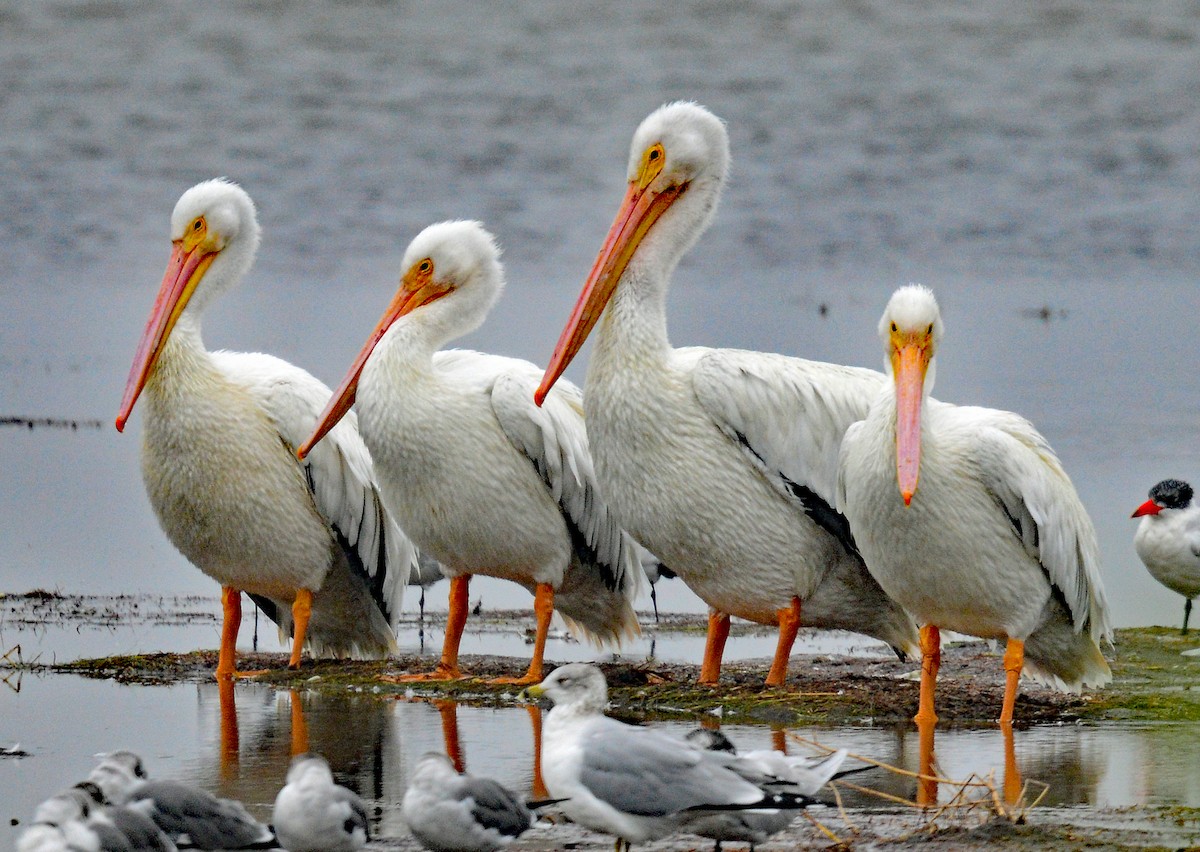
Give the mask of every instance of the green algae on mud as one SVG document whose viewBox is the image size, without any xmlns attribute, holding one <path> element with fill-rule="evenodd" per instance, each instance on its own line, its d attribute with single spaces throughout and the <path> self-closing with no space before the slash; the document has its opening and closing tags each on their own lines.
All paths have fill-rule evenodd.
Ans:
<svg viewBox="0 0 1200 852">
<path fill-rule="evenodd" d="M 718 688 L 697 685 L 698 666 L 658 661 L 617 661 L 600 664 L 607 675 L 614 712 L 653 718 L 682 718 L 717 712 L 747 722 L 778 724 L 890 724 L 909 721 L 917 704 L 916 662 L 826 655 L 793 655 L 786 689 L 769 689 L 762 685 L 768 661 L 726 663 Z M 1087 691 L 1081 696 L 1060 693 L 1025 681 L 1016 707 L 1016 725 L 1112 721 L 1200 721 L 1200 657 L 1180 655 L 1196 643 L 1167 628 L 1119 629 L 1112 659 L 1114 682 L 1104 689 Z M 510 657 L 464 656 L 460 662 L 471 678 L 449 682 L 394 683 L 394 676 L 428 670 L 434 664 L 428 656 L 405 655 L 379 662 L 304 661 L 299 671 L 286 670 L 286 654 L 241 654 L 238 664 L 245 669 L 268 669 L 256 680 L 277 687 L 336 691 L 350 689 L 378 694 L 451 699 L 473 704 L 494 705 L 518 702 L 519 687 L 487 683 L 487 679 L 523 670 L 526 661 Z M 938 709 L 944 724 L 966 727 L 992 725 L 1002 698 L 1003 674 L 999 655 L 980 642 L 946 646 L 938 686 Z M 216 651 L 199 651 L 186 654 L 155 654 L 83 660 L 39 668 L 127 682 L 164 683 L 210 678 L 216 663 Z"/>
</svg>

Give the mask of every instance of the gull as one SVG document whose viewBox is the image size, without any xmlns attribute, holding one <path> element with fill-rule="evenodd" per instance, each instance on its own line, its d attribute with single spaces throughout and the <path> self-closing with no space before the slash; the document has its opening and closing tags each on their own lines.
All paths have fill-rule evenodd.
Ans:
<svg viewBox="0 0 1200 852">
<path fill-rule="evenodd" d="M 16 846 L 17 852 L 101 852 L 103 847 L 99 834 L 86 822 L 89 814 L 88 796 L 81 791 L 72 789 L 55 795 L 41 802 L 35 810 L 33 822 L 18 838 Z"/>
<path fill-rule="evenodd" d="M 428 751 L 419 758 L 411 776 L 402 804 L 402 814 L 412 834 L 425 848 L 439 852 L 491 852 L 507 846 L 532 826 L 535 819 L 531 809 L 522 798 L 495 781 L 458 772 L 448 755 Z"/>
<path fill-rule="evenodd" d="M 726 758 L 726 765 L 747 780 L 758 785 L 769 784 L 774 792 L 788 791 L 812 796 L 837 774 L 849 753 L 843 749 L 817 759 L 788 755 L 776 750 L 764 749 L 739 753 L 731 741 L 722 732 L 699 728 L 686 735 L 688 741 Z M 787 810 L 766 811 L 751 811 L 706 813 L 685 823 L 681 829 L 716 841 L 715 852 L 720 852 L 722 841 L 749 842 L 752 852 L 756 845 L 788 827 L 794 819 L 794 812 Z"/>
<path fill-rule="evenodd" d="M 140 756 L 128 750 L 120 750 L 104 756 L 88 778 L 103 791 L 107 801 L 125 805 L 146 815 L 178 845 L 202 849 L 245 849 L 272 848 L 275 844 L 274 834 L 269 827 L 254 819 L 241 802 L 218 798 L 207 791 L 177 781 L 149 779 Z"/>
<path fill-rule="evenodd" d="M 286 783 L 275 799 L 272 821 L 279 843 L 290 852 L 353 852 L 363 847 L 370 838 L 366 807 L 356 792 L 335 783 L 328 763 L 321 755 L 301 754 L 293 757 L 286 778 Z"/>
<path fill-rule="evenodd" d="M 574 663 L 557 668 L 543 682 L 525 690 L 532 697 L 544 696 L 555 702 L 543 728 L 543 777 L 549 794 L 562 800 L 560 808 L 569 818 L 590 829 L 616 836 L 616 847 L 665 837 L 705 811 L 771 810 L 804 807 L 811 800 L 801 795 L 768 793 L 733 770 L 716 754 L 651 728 L 630 725 L 602 715 L 607 702 L 607 686 L 601 670 L 588 664 Z"/>
</svg>

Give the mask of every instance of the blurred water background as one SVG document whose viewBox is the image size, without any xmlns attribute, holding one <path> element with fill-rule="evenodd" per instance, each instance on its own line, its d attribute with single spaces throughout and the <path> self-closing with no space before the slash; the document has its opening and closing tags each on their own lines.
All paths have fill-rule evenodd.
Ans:
<svg viewBox="0 0 1200 852">
<path fill-rule="evenodd" d="M 449 217 L 481 218 L 505 246 L 509 288 L 488 323 L 463 345 L 545 363 L 621 197 L 628 140 L 643 115 L 672 98 L 700 100 L 729 122 L 735 166 L 716 223 L 678 271 L 669 307 L 673 343 L 742 347 L 875 367 L 882 359 L 874 328 L 890 291 L 916 280 L 936 289 L 948 327 L 936 392 L 943 400 L 1013 409 L 1034 420 L 1058 451 L 1098 526 L 1116 624 L 1176 623 L 1180 601 L 1150 579 L 1132 552 L 1130 512 L 1164 476 L 1198 479 L 1199 379 L 1193 366 L 1200 263 L 1200 3 L 1179 1 L 1018 3 L 752 2 L 439 3 L 218 0 L 214 3 L 9 0 L 0 13 L 0 415 L 81 420 L 80 430 L 0 428 L 0 591 L 216 593 L 214 585 L 176 553 L 158 529 L 141 487 L 138 415 L 123 436 L 111 426 L 130 361 L 168 255 L 167 218 L 182 190 L 219 174 L 241 181 L 258 203 L 265 236 L 256 271 L 212 311 L 205 328 L 208 346 L 273 352 L 336 384 L 392 294 L 406 242 L 426 224 Z M 527 593 L 499 583 L 480 592 L 488 606 L 527 606 Z M 673 583 L 667 606 L 700 610 L 699 602 Z M 569 375 L 582 382 L 586 353 Z"/>
</svg>

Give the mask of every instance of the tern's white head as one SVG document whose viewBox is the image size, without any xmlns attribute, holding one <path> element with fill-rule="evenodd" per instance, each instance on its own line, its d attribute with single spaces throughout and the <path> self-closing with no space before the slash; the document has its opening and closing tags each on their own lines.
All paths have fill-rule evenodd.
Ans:
<svg viewBox="0 0 1200 852">
<path fill-rule="evenodd" d="M 931 290 L 920 285 L 909 285 L 896 291 L 891 298 L 880 321 L 878 330 L 885 349 L 885 365 L 895 384 L 896 415 L 897 471 L 899 489 L 906 505 L 910 504 L 917 487 L 920 456 L 920 416 L 922 407 L 933 386 L 935 374 L 935 353 L 941 339 L 943 329 L 937 302 Z"/>
<path fill-rule="evenodd" d="M 1149 492 L 1149 499 L 1140 505 L 1133 513 L 1131 517 L 1156 517 L 1163 513 L 1168 517 L 1191 506 L 1194 494 L 1192 487 L 1187 482 L 1177 479 L 1169 479 L 1158 482 Z"/>
<path fill-rule="evenodd" d="M 626 195 L 555 350 L 535 398 L 539 404 L 584 343 L 629 267 L 644 273 L 630 276 L 642 285 L 664 289 L 677 262 L 706 229 L 714 214 L 729 166 L 729 141 L 723 122 L 702 106 L 685 101 L 665 105 L 646 117 L 634 133 L 628 162 Z"/>
</svg>

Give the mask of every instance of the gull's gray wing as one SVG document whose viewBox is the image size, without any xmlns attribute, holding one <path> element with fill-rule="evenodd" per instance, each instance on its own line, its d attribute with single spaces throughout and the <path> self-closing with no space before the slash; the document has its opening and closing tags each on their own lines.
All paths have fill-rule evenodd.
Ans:
<svg viewBox="0 0 1200 852">
<path fill-rule="evenodd" d="M 472 816 L 482 827 L 492 829 L 505 836 L 516 837 L 529 829 L 533 822 L 533 816 L 523 801 L 515 794 L 497 782 L 489 778 L 464 777 L 460 793 L 461 798 L 469 798 L 473 801 Z"/>
<path fill-rule="evenodd" d="M 273 841 L 273 835 L 267 827 L 253 818 L 240 802 L 227 799 L 219 799 L 206 791 L 170 780 L 150 780 L 138 787 L 131 796 L 129 805 L 147 814 L 166 834 L 180 843 L 203 849 L 235 849 L 260 848 Z"/>
<path fill-rule="evenodd" d="M 762 791 L 723 766 L 706 758 L 703 752 L 690 744 L 648 728 L 641 728 L 604 718 L 587 734 L 582 743 L 580 781 L 597 797 L 623 812 L 648 817 L 666 816 L 694 807 L 729 804 L 736 805 L 752 804 L 764 798 Z"/>
</svg>

